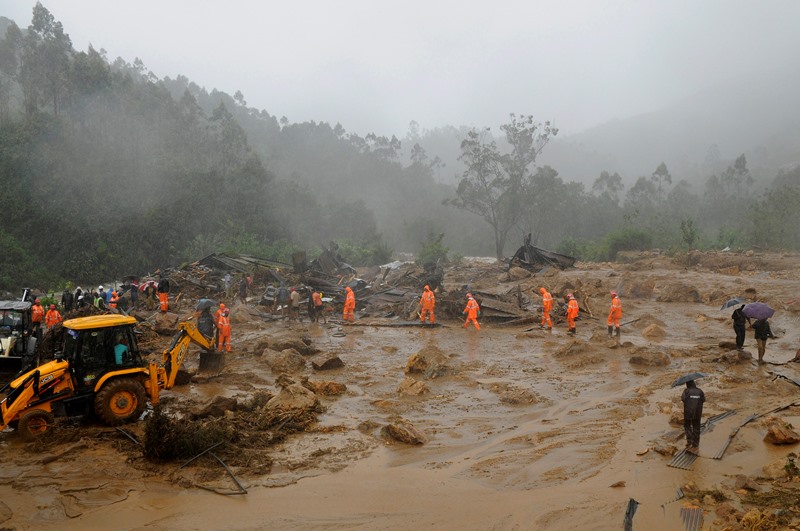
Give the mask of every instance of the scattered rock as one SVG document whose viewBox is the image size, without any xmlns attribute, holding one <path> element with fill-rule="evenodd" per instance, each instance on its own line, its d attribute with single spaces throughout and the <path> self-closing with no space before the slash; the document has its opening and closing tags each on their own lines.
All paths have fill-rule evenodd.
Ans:
<svg viewBox="0 0 800 531">
<path fill-rule="evenodd" d="M 412 396 L 418 396 L 429 393 L 430 391 L 427 385 L 422 381 L 418 381 L 411 377 L 406 377 L 400 384 L 397 390 L 398 393 L 400 393 Z"/>
<path fill-rule="evenodd" d="M 510 268 L 507 274 L 507 281 L 517 281 L 521 280 L 526 279 L 532 276 L 532 273 L 520 267 L 514 267 Z"/>
<path fill-rule="evenodd" d="M 656 324 L 651 324 L 645 328 L 642 332 L 642 336 L 647 339 L 657 341 L 663 340 L 665 338 L 666 334 L 663 328 Z"/>
<path fill-rule="evenodd" d="M 764 466 L 762 470 L 764 477 L 771 479 L 776 479 L 785 478 L 787 475 L 785 466 L 786 464 L 786 458 L 781 458 L 770 463 Z"/>
<path fill-rule="evenodd" d="M 753 480 L 745 475 L 740 474 L 735 476 L 734 490 L 739 490 L 743 489 L 749 491 L 758 491 L 759 487 L 757 483 Z"/>
<path fill-rule="evenodd" d="M 238 408 L 238 403 L 237 399 L 220 396 L 216 396 L 210 403 L 198 411 L 190 414 L 190 419 L 195 420 L 210 417 L 214 417 L 216 418 L 223 417 L 227 411 L 234 411 Z"/>
<path fill-rule="evenodd" d="M 273 350 L 282 351 L 290 348 L 295 350 L 301 354 L 306 356 L 315 354 L 321 352 L 320 350 L 308 344 L 299 338 L 294 337 L 284 338 L 276 338 L 270 346 Z"/>
<path fill-rule="evenodd" d="M 285 375 L 281 375 L 275 383 L 281 386 L 281 390 L 278 394 L 268 401 L 267 408 L 272 409 L 314 409 L 319 406 L 319 402 L 316 396 L 312 391 L 293 381 Z"/>
<path fill-rule="evenodd" d="M 179 315 L 170 312 L 162 313 L 155 313 L 155 323 L 154 328 L 157 333 L 161 335 L 171 336 L 175 334 L 179 320 Z"/>
<path fill-rule="evenodd" d="M 654 451 L 662 455 L 669 457 L 673 456 L 677 451 L 677 447 L 674 445 L 657 445 L 653 447 Z"/>
<path fill-rule="evenodd" d="M 303 369 L 306 365 L 305 359 L 295 349 L 288 349 L 281 352 L 277 352 L 268 348 L 263 353 L 266 363 L 274 374 L 285 373 L 292 373 Z"/>
<path fill-rule="evenodd" d="M 312 366 L 314 370 L 319 371 L 331 370 L 340 368 L 344 367 L 344 363 L 337 355 L 326 360 L 320 364 L 316 362 L 312 362 Z"/>
<path fill-rule="evenodd" d="M 447 362 L 447 356 L 442 350 L 435 346 L 430 345 L 423 348 L 408 358 L 405 370 L 406 374 L 413 373 L 426 373 L 432 367 L 445 367 Z"/>
<path fill-rule="evenodd" d="M 625 481 L 618 481 L 608 486 L 611 488 L 618 488 L 627 486 Z"/>
<path fill-rule="evenodd" d="M 384 427 L 385 433 L 392 438 L 400 442 L 413 445 L 420 445 L 425 444 L 428 440 L 424 434 L 409 422 L 403 419 L 398 420 L 398 421 L 391 423 Z"/>
<path fill-rule="evenodd" d="M 309 380 L 308 378 L 304 378 L 300 381 L 302 385 L 316 394 L 326 396 L 338 396 L 344 394 L 347 389 L 347 385 L 332 381 L 325 381 Z"/>
<path fill-rule="evenodd" d="M 504 403 L 514 405 L 524 404 L 526 405 L 538 402 L 537 397 L 529 391 L 521 389 L 506 389 L 499 392 L 499 400 Z"/>
<path fill-rule="evenodd" d="M 385 345 L 381 347 L 382 350 L 390 354 L 396 353 L 399 350 L 398 347 L 391 345 Z"/>
<path fill-rule="evenodd" d="M 738 348 L 735 342 L 731 341 L 720 341 L 718 344 L 719 347 L 726 350 L 735 350 Z"/>
<path fill-rule="evenodd" d="M 768 429 L 763 441 L 776 445 L 795 444 L 800 441 L 800 434 L 793 430 L 790 425 L 778 417 L 772 416 L 768 416 L 763 420 L 762 424 Z"/>
<path fill-rule="evenodd" d="M 251 308 L 241 302 L 237 302 L 230 312 L 231 323 L 238 324 L 250 323 L 259 318 L 251 313 Z"/>
</svg>

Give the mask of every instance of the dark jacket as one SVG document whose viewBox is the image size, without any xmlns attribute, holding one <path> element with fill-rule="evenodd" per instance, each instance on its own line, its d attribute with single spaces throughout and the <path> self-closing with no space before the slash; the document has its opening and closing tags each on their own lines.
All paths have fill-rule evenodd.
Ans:
<svg viewBox="0 0 800 531">
<path fill-rule="evenodd" d="M 215 334 L 216 325 L 213 317 L 210 313 L 206 307 L 202 312 L 198 318 L 198 323 L 197 328 L 202 334 L 208 338 L 213 338 Z"/>
<path fill-rule="evenodd" d="M 744 326 L 750 321 L 745 315 L 741 307 L 733 311 L 732 317 L 734 326 Z"/>
<path fill-rule="evenodd" d="M 766 319 L 759 319 L 754 322 L 752 326 L 755 332 L 755 339 L 760 340 L 765 340 L 769 338 L 774 338 L 769 323 Z"/>
<path fill-rule="evenodd" d="M 164 278 L 163 278 L 159 280 L 157 287 L 157 292 L 160 293 L 169 293 L 170 289 L 170 285 L 168 279 Z"/>
<path fill-rule="evenodd" d="M 696 420 L 702 418 L 702 413 L 704 401 L 704 394 L 702 390 L 696 387 L 687 387 L 683 392 L 681 398 L 684 404 L 684 419 L 689 420 Z"/>
</svg>

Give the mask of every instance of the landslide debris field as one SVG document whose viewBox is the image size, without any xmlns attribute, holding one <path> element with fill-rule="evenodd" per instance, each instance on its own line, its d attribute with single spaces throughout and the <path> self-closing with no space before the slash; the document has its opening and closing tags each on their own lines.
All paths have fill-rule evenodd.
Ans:
<svg viewBox="0 0 800 531">
<path fill-rule="evenodd" d="M 792 363 L 800 343 L 800 255 L 747 253 L 694 253 L 671 257 L 646 253 L 624 256 L 625 263 L 584 264 L 562 271 L 550 268 L 537 272 L 466 260 L 444 270 L 445 293 L 470 288 L 488 298 L 521 302 L 530 319 L 483 319 L 481 331 L 462 328 L 462 321 L 440 314 L 438 327 L 397 326 L 409 320 L 372 313 L 345 327 L 334 318 L 327 324 L 273 320 L 254 302 L 232 304 L 233 347 L 220 374 L 197 373 L 197 352 L 188 357 L 189 382 L 163 394 L 162 404 L 139 421 L 115 430 L 88 419 L 62 419 L 40 440 L 26 445 L 9 428 L 0 435 L 0 526 L 6 529 L 200 529 L 409 528 L 434 525 L 452 529 L 620 529 L 631 497 L 640 503 L 632 519 L 634 529 L 683 529 L 683 519 L 700 517 L 704 529 L 800 529 L 800 473 L 794 465 L 800 430 L 800 363 Z M 677 377 L 696 370 L 709 375 L 697 382 L 707 395 L 703 420 L 712 419 L 701 437 L 700 457 L 682 468 L 670 465 L 683 448 L 681 388 L 669 388 Z M 764 364 L 756 364 L 753 331 L 749 329 L 744 352 L 736 352 L 729 310 L 719 307 L 733 296 L 765 302 L 776 309 Z M 539 285 L 547 287 L 557 299 L 574 291 L 583 310 L 573 339 L 562 322 L 550 334 L 536 327 Z M 625 308 L 620 342 L 607 338 L 606 320 L 610 289 L 619 290 Z M 141 347 L 157 357 L 170 340 L 145 321 Z M 175 309 L 179 320 L 191 315 L 191 301 Z"/>
</svg>

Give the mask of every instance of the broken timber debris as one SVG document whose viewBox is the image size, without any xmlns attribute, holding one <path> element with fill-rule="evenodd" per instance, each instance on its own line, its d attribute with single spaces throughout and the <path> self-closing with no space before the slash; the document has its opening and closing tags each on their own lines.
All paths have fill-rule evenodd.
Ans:
<svg viewBox="0 0 800 531">
<path fill-rule="evenodd" d="M 509 260 L 509 269 L 516 263 L 522 267 L 529 270 L 539 269 L 544 266 L 551 266 L 562 270 L 575 266 L 576 258 L 536 247 L 531 244 L 531 234 L 529 233 L 525 238 L 523 244 Z"/>
</svg>

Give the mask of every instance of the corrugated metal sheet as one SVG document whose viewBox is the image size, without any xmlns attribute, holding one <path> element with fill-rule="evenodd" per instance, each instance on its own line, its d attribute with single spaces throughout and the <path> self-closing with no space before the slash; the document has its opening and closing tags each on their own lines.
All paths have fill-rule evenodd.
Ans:
<svg viewBox="0 0 800 531">
<path fill-rule="evenodd" d="M 668 466 L 685 470 L 691 470 L 695 461 L 698 457 L 697 455 L 687 452 L 685 448 L 679 451 L 668 464 Z"/>
<path fill-rule="evenodd" d="M 686 531 L 700 531 L 703 523 L 703 509 L 699 507 L 691 506 L 681 508 L 680 516 Z"/>
</svg>

